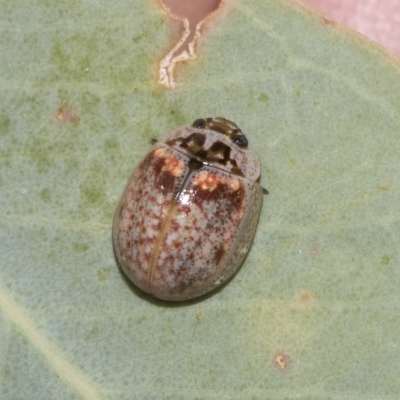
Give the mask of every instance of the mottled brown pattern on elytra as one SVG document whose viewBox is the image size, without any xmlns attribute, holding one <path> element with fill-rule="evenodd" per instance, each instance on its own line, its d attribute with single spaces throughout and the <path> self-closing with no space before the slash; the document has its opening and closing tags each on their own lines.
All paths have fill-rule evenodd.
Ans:
<svg viewBox="0 0 400 400">
<path fill-rule="evenodd" d="M 222 247 L 218 249 L 215 254 L 215 263 L 218 264 L 219 264 L 222 258 L 225 253 L 225 251 L 223 247 Z"/>
<path fill-rule="evenodd" d="M 165 163 L 165 158 L 155 156 L 155 150 L 153 150 L 144 160 L 139 166 L 138 168 L 144 172 L 145 172 L 145 170 L 151 166 L 151 167 L 156 175 L 158 177 L 161 173 Z"/>
<path fill-rule="evenodd" d="M 157 180 L 157 184 L 161 193 L 165 195 L 175 190 L 176 182 L 176 178 L 170 173 L 166 171 L 163 171 L 159 176 Z"/>
<path fill-rule="evenodd" d="M 165 211 L 173 202 L 172 192 L 179 183 L 179 177 L 174 176 L 167 170 L 163 170 L 165 165 L 165 158 L 156 156 L 153 150 L 143 160 L 134 172 L 122 198 L 121 203 L 114 226 L 114 246 L 122 268 L 140 288 L 146 290 L 151 254 L 148 250 L 154 248 L 160 229 L 167 214 Z"/>
<path fill-rule="evenodd" d="M 169 171 L 163 169 L 166 163 L 165 157 L 157 156 L 153 150 L 144 161 L 140 168 L 145 176 L 149 176 L 149 169 L 153 169 L 156 179 L 155 184 L 155 188 L 160 191 L 163 196 L 169 193 L 174 190 L 176 183 L 176 177 Z"/>
<path fill-rule="evenodd" d="M 233 190 L 228 184 L 224 183 L 218 183 L 215 189 L 211 190 L 205 189 L 205 190 L 198 186 L 193 187 L 194 194 L 192 202 L 197 205 L 201 208 L 203 203 L 206 201 L 209 202 L 214 202 L 218 203 L 221 199 L 226 202 L 225 210 L 227 214 L 238 208 L 243 200 L 244 196 L 243 188 L 241 186 L 238 190 Z M 229 215 L 220 215 L 220 218 L 229 217 Z"/>
<path fill-rule="evenodd" d="M 181 230 L 172 229 L 168 231 L 170 235 L 174 232 L 180 232 L 176 237 L 180 245 L 175 242 L 168 243 L 169 235 L 160 243 L 159 262 L 154 270 L 152 286 L 159 288 L 162 281 L 164 285 L 169 282 L 165 288 L 171 296 L 179 296 L 183 297 L 190 296 L 189 293 L 195 293 L 209 288 L 221 268 L 225 256 L 230 246 L 228 239 L 240 225 L 245 207 L 245 192 L 242 184 L 236 178 L 232 180 L 226 173 L 222 178 L 214 173 L 208 172 L 214 178 L 221 178 L 221 182 L 214 187 L 212 178 L 209 189 L 203 189 L 198 185 L 190 183 L 182 193 L 183 198 L 189 196 L 188 203 L 192 213 L 187 214 L 187 207 L 178 204 L 171 219 L 170 227 L 178 223 L 181 219 L 182 212 L 185 208 L 186 222 L 191 229 L 187 230 L 180 226 Z M 236 269 L 237 261 L 227 268 Z M 168 269 L 163 268 L 167 260 L 169 265 Z M 191 176 L 193 181 L 199 172 Z M 206 174 L 204 186 L 208 184 Z M 162 254 L 168 255 L 163 259 Z M 233 273 L 228 271 L 227 276 Z M 197 265 L 195 270 L 193 264 Z M 238 260 L 244 259 L 239 257 Z"/>
</svg>

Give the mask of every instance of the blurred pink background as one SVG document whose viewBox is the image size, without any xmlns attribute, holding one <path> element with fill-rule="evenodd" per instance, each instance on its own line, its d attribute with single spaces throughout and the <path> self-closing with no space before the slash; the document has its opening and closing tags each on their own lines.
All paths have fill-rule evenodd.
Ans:
<svg viewBox="0 0 400 400">
<path fill-rule="evenodd" d="M 400 58 L 400 0 L 301 0 L 303 3 L 320 10 L 330 18 L 357 31 L 379 43 L 387 49 L 391 53 Z"/>
<path fill-rule="evenodd" d="M 379 43 L 394 55 L 400 58 L 400 0 L 300 0 L 305 4 L 321 11 L 331 19 L 339 23 L 347 26 L 357 31 Z M 173 14 L 188 18 L 194 25 L 211 11 L 217 8 L 221 0 L 203 0 L 200 2 L 197 0 L 163 0 Z"/>
</svg>

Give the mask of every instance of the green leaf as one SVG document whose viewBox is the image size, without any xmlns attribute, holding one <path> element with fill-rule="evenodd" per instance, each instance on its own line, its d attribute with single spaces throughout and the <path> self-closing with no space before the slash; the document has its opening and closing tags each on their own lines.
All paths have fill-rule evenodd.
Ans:
<svg viewBox="0 0 400 400">
<path fill-rule="evenodd" d="M 157 83 L 159 61 L 177 37 L 170 32 L 169 21 L 153 1 L 1 1 L 0 70 L 0 243 L 0 398 L 8 399 L 299 399 L 396 398 L 400 392 L 400 340 L 399 336 L 400 238 L 400 74 L 399 63 L 365 39 L 335 25 L 294 2 L 279 0 L 239 0 L 215 29 L 203 37 L 197 60 L 176 68 L 177 88 L 168 91 Z M 252 251 L 242 269 L 224 289 L 195 302 L 171 304 L 150 299 L 131 286 L 117 268 L 111 241 L 111 227 L 114 210 L 131 171 L 150 148 L 149 140 L 200 117 L 221 115 L 234 120 L 243 130 L 262 159 L 262 185 L 268 189 Z"/>
</svg>

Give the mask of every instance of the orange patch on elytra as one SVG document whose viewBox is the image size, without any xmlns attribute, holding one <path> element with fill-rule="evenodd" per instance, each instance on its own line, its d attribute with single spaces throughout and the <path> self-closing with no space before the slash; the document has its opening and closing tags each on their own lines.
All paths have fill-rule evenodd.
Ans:
<svg viewBox="0 0 400 400">
<path fill-rule="evenodd" d="M 221 180 L 221 178 L 216 178 L 214 174 L 210 174 L 210 173 L 206 171 L 203 171 L 196 175 L 196 176 L 193 182 L 194 185 L 199 186 L 200 186 L 202 190 L 206 190 L 213 191 Z"/>
<path fill-rule="evenodd" d="M 197 174 L 193 182 L 194 185 L 200 186 L 202 190 L 207 190 L 212 191 L 216 189 L 219 184 L 227 185 L 231 190 L 235 191 L 239 190 L 241 186 L 241 182 L 237 179 L 233 179 L 229 177 L 221 176 L 217 176 L 207 171 L 202 171 Z"/>
<path fill-rule="evenodd" d="M 154 155 L 157 157 L 164 159 L 164 163 L 162 169 L 164 171 L 166 171 L 170 173 L 175 177 L 177 177 L 181 176 L 184 171 L 185 167 L 185 165 L 183 161 L 175 156 L 171 154 L 163 148 L 161 147 L 155 150 Z"/>
<path fill-rule="evenodd" d="M 230 188 L 235 191 L 240 189 L 241 185 L 241 182 L 237 179 L 230 179 L 229 184 Z"/>
</svg>

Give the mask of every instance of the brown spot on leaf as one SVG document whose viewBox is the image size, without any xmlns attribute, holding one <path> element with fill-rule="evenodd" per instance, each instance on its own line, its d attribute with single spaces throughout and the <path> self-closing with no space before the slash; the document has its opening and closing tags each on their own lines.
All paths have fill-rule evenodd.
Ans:
<svg viewBox="0 0 400 400">
<path fill-rule="evenodd" d="M 272 361 L 273 365 L 277 370 L 284 372 L 290 369 L 291 365 L 292 365 L 291 360 L 289 356 L 286 352 L 281 351 L 274 354 Z"/>
<path fill-rule="evenodd" d="M 308 249 L 309 254 L 311 257 L 315 257 L 319 255 L 321 252 L 320 246 L 317 244 L 312 244 Z"/>
<path fill-rule="evenodd" d="M 309 309 L 313 307 L 314 307 L 316 299 L 316 292 L 315 292 L 311 290 L 302 290 L 297 293 L 297 294 L 291 303 L 291 307 L 292 307 L 298 311 L 304 312 Z"/>
<path fill-rule="evenodd" d="M 298 297 L 298 301 L 300 304 L 301 305 L 306 306 L 311 304 L 314 302 L 316 294 L 314 293 L 316 292 L 308 291 L 303 291 L 301 292 L 300 292 Z"/>
<path fill-rule="evenodd" d="M 63 103 L 58 109 L 56 115 L 57 120 L 64 123 L 75 123 L 79 121 L 79 118 L 75 110 L 71 107 L 70 107 L 63 102 Z"/>
</svg>

